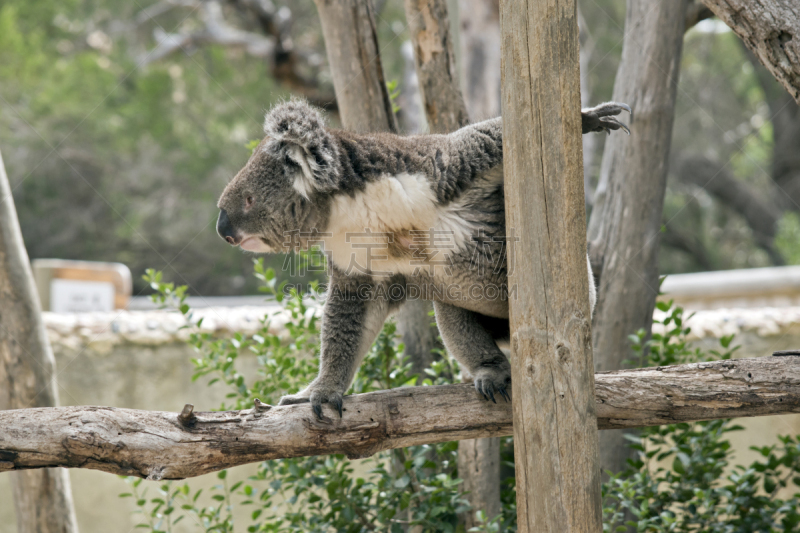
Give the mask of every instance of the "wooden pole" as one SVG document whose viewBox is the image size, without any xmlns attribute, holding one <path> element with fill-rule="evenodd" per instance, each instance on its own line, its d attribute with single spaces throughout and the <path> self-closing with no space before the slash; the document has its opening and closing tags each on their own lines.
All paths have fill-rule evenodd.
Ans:
<svg viewBox="0 0 800 533">
<path fill-rule="evenodd" d="M 343 419 L 325 406 L 323 419 L 318 421 L 307 404 L 271 407 L 256 400 L 253 409 L 227 412 L 196 412 L 190 404 L 179 413 L 145 411 L 107 407 L 78 406 L 0 411 L 0 472 L 58 466 L 95 469 L 117 474 L 163 479 L 183 479 L 251 462 L 300 456 L 342 453 L 352 458 L 363 457 L 388 449 L 449 441 L 511 435 L 515 421 L 511 406 L 503 401 L 496 404 L 480 399 L 470 383 L 430 387 L 409 387 L 345 397 Z M 598 408 L 597 429 L 631 428 L 723 418 L 800 413 L 800 356 L 788 356 L 723 361 L 600 373 L 596 374 L 596 393 L 591 398 Z M 564 485 L 552 485 L 549 492 L 564 492 Z M 551 439 L 562 438 L 554 432 Z"/>
<path fill-rule="evenodd" d="M 20 228 L 7 175 L 0 154 L 0 409 L 17 409 L 31 407 L 50 407 L 59 405 L 55 377 L 55 362 L 41 317 L 41 311 L 37 292 Z M 37 471 L 15 472 L 11 479 L 19 533 L 71 533 L 78 532 L 68 473 L 62 470 L 47 469 Z M 0 423 L 0 433 L 7 430 Z"/>
<path fill-rule="evenodd" d="M 509 242 L 509 284 L 514 297 L 510 298 L 513 402 L 518 525 L 520 533 L 582 533 L 602 531 L 596 419 L 586 256 L 586 233 L 583 182 L 577 13 L 574 0 L 501 0 L 501 19 L 506 225 Z"/>
</svg>

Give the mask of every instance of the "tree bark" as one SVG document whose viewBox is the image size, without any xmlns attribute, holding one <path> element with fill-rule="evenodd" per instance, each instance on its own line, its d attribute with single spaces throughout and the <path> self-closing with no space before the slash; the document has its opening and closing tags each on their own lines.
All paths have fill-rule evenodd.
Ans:
<svg viewBox="0 0 800 533">
<path fill-rule="evenodd" d="M 459 0 L 459 8 L 461 34 L 461 84 L 464 93 L 466 108 L 473 122 L 489 119 L 500 115 L 501 99 L 500 67 L 501 57 L 499 9 L 499 0 Z"/>
<path fill-rule="evenodd" d="M 388 449 L 479 437 L 511 435 L 515 419 L 510 404 L 485 402 L 469 384 L 428 387 L 409 387 L 345 397 L 343 419 L 329 407 L 323 407 L 324 420 L 318 420 L 306 404 L 270 408 L 262 404 L 253 409 L 224 412 L 161 412 L 105 407 L 80 406 L 0 411 L 0 472 L 51 467 L 89 468 L 116 474 L 162 479 L 183 479 L 251 462 L 300 456 L 342 453 L 354 458 L 367 456 Z M 598 429 L 631 428 L 725 418 L 800 413 L 800 356 L 742 359 L 599 373 L 595 375 L 595 396 Z M 542 490 L 552 491 L 561 484 L 550 485 L 539 479 Z"/>
<path fill-rule="evenodd" d="M 513 406 L 518 528 L 520 532 L 602 532 L 595 403 L 591 400 L 594 387 L 588 281 L 586 274 L 586 235 L 583 181 L 578 27 L 574 0 L 503 0 L 501 4 L 504 164 L 507 239 L 511 239 L 508 282 L 517 295 L 509 300 L 511 329 Z"/>
<path fill-rule="evenodd" d="M 658 290 L 658 252 L 664 197 L 667 180 L 667 160 L 669 152 L 684 30 L 686 2 L 671 0 L 628 0 L 622 58 L 616 79 L 612 100 L 629 104 L 634 110 L 630 136 L 610 136 L 605 144 L 600 177 L 588 230 L 589 250 L 595 275 L 599 277 L 597 305 L 594 312 L 593 341 L 596 370 L 611 370 L 621 368 L 625 360 L 634 358 L 628 337 L 640 329 L 650 332 L 654 305 Z M 624 468 L 630 452 L 621 432 L 608 432 L 600 436 L 600 470 L 617 472 Z"/>
<path fill-rule="evenodd" d="M 435 133 L 447 133 L 467 124 L 469 120 L 463 98 L 459 89 L 452 41 L 450 34 L 446 0 L 405 0 L 405 9 L 413 46 L 422 100 L 430 132 Z"/>
<path fill-rule="evenodd" d="M 423 132 L 425 128 L 425 120 L 423 116 L 422 105 L 413 49 L 413 45 L 410 40 L 404 42 L 401 46 L 401 53 L 403 60 L 403 75 L 397 102 L 398 107 L 397 116 L 401 133 L 406 134 L 417 134 Z"/>
<path fill-rule="evenodd" d="M 42 321 L 39 300 L 14 205 L 12 193 L 0 153 L 0 409 L 17 409 L 33 407 L 51 407 L 59 405 L 56 384 L 55 362 Z M 78 531 L 68 472 L 61 470 L 44 469 L 39 471 L 13 472 L 11 480 L 19 533 L 73 533 Z"/>
<path fill-rule="evenodd" d="M 372 3 L 371 0 L 315 0 L 320 18 L 338 106 L 343 126 L 347 129 L 359 132 L 371 132 L 380 131 L 397 132 L 397 126 L 383 72 Z"/>
<path fill-rule="evenodd" d="M 413 47 L 422 101 L 430 131 L 436 133 L 452 132 L 469 123 L 469 117 L 464 99 L 460 90 L 450 29 L 446 0 L 405 0 L 405 6 Z M 466 531 L 478 525 L 474 514 L 481 509 L 491 519 L 501 511 L 500 490 L 500 438 L 482 439 L 459 441 L 457 468 L 472 509 L 460 517 Z M 498 26 L 493 49 L 497 55 L 494 64 L 470 65 L 474 76 L 488 75 L 493 69 L 496 73 L 492 78 L 497 82 L 496 105 L 492 108 L 490 94 L 475 92 L 473 102 L 482 106 L 480 113 L 492 113 L 480 118 L 491 118 L 499 115 L 499 13 L 495 13 L 493 22 L 491 16 L 492 4 L 497 5 L 495 0 L 475 0 L 472 7 L 483 10 L 479 13 L 470 12 L 476 25 L 483 19 L 486 24 Z M 487 87 L 485 80 L 479 85 L 466 84 L 468 88 Z M 491 38 L 491 33 L 482 33 L 483 37 Z M 467 37 L 474 36 L 476 32 L 467 32 Z M 478 53 L 478 48 L 473 48 L 472 53 Z M 488 15 L 490 19 L 485 19 L 482 15 Z M 472 43 L 479 46 L 486 43 Z"/>
<path fill-rule="evenodd" d="M 800 6 L 796 0 L 703 0 L 704 4 L 719 18 L 727 24 L 742 40 L 747 47 L 770 72 L 786 89 L 796 102 L 800 105 Z"/>
</svg>

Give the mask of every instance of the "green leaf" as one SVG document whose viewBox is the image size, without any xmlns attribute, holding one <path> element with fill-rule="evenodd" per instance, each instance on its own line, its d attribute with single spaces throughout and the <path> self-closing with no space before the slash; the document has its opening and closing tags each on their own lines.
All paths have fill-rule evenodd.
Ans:
<svg viewBox="0 0 800 533">
<path fill-rule="evenodd" d="M 394 486 L 397 488 L 402 489 L 408 486 L 410 482 L 410 479 L 408 475 L 403 475 L 402 477 L 396 480 L 395 479 Z"/>
</svg>

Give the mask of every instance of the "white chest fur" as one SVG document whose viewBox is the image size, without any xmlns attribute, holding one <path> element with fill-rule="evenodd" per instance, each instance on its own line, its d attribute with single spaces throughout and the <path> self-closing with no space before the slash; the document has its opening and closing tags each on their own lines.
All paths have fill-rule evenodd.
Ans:
<svg viewBox="0 0 800 533">
<path fill-rule="evenodd" d="M 474 229 L 473 225 L 462 217 L 464 207 L 459 202 L 453 202 L 445 206 L 438 204 L 427 177 L 421 174 L 402 174 L 384 177 L 367 185 L 364 190 L 352 196 L 340 195 L 334 198 L 324 244 L 325 250 L 336 266 L 347 273 L 357 273 L 380 277 L 396 274 L 412 274 L 421 269 L 428 269 L 445 264 L 450 253 L 463 247 L 470 238 Z"/>
</svg>

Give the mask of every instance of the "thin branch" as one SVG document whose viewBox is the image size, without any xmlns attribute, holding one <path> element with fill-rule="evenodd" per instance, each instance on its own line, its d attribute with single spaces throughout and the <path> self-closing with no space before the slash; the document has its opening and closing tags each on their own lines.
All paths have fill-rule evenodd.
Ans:
<svg viewBox="0 0 800 533">
<path fill-rule="evenodd" d="M 188 53 L 199 47 L 215 44 L 230 47 L 239 47 L 252 56 L 265 59 L 274 78 L 293 92 L 300 93 L 313 104 L 329 111 L 338 110 L 335 96 L 331 90 L 321 87 L 318 80 L 301 73 L 301 65 L 310 65 L 313 54 L 305 54 L 295 49 L 290 33 L 292 18 L 291 10 L 285 6 L 279 9 L 269 0 L 228 0 L 228 4 L 232 5 L 245 19 L 252 19 L 262 33 L 242 30 L 227 22 L 220 0 L 165 0 L 142 11 L 135 17 L 138 24 L 158 17 L 175 7 L 193 7 L 199 10 L 202 25 L 200 29 L 188 32 L 168 33 L 158 26 L 153 30 L 157 45 L 140 59 L 139 64 L 141 68 L 179 52 Z"/>
<path fill-rule="evenodd" d="M 777 222 L 781 214 L 781 210 L 767 202 L 749 185 L 733 177 L 721 164 L 701 155 L 689 155 L 680 160 L 676 173 L 681 181 L 692 184 L 703 189 L 716 199 L 742 216 L 753 232 L 756 243 L 768 253 L 775 264 L 782 264 L 783 260 L 775 250 L 773 243 L 777 230 Z"/>
<path fill-rule="evenodd" d="M 480 399 L 470 384 L 429 387 L 411 387 L 345 397 L 344 415 L 341 419 L 326 405 L 323 420 L 317 420 L 308 405 L 257 408 L 231 412 L 195 412 L 186 406 L 182 423 L 177 413 L 101 407 L 74 406 L 0 411 L 0 472 L 57 466 L 95 469 L 117 474 L 160 479 L 183 479 L 238 465 L 265 460 L 312 455 L 342 453 L 352 457 L 364 457 L 388 449 L 455 440 L 511 435 L 513 421 L 511 403 L 501 402 L 496 404 Z M 800 412 L 800 357 L 787 356 L 719 361 L 707 363 L 596 373 L 595 378 L 596 409 L 599 429 L 626 428 L 733 417 L 760 416 Z"/>
<path fill-rule="evenodd" d="M 155 3 L 140 11 L 136 16 L 134 20 L 137 25 L 143 24 L 168 12 L 177 7 L 198 7 L 198 0 L 162 0 L 162 1 Z"/>
<path fill-rule="evenodd" d="M 201 18 L 205 25 L 200 31 L 188 33 L 166 33 L 158 26 L 153 32 L 158 45 L 139 63 L 141 67 L 163 59 L 174 53 L 191 49 L 202 45 L 215 44 L 226 46 L 244 48 L 248 54 L 261 58 L 269 57 L 273 54 L 275 47 L 274 39 L 264 37 L 258 34 L 237 29 L 229 25 L 225 20 L 219 2 L 213 1 L 200 3 Z"/>
</svg>

